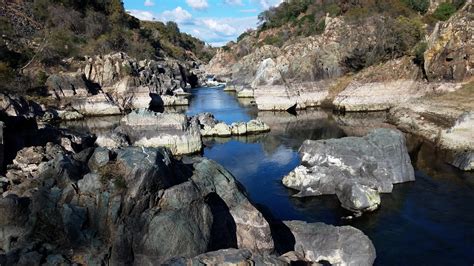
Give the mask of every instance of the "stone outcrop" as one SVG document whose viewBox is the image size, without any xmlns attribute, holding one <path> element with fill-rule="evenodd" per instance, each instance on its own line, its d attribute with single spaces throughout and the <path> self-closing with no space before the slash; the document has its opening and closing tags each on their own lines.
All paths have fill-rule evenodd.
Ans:
<svg viewBox="0 0 474 266">
<path fill-rule="evenodd" d="M 294 196 L 314 196 L 330 194 L 336 194 L 344 208 L 348 209 L 358 214 L 365 211 L 372 211 L 380 205 L 379 193 L 391 193 L 394 184 L 415 180 L 414 171 L 406 148 L 405 139 L 402 133 L 396 130 L 388 129 L 376 129 L 364 137 L 348 137 L 340 139 L 314 141 L 306 140 L 299 150 L 303 163 L 283 178 L 283 184 L 288 187 L 300 191 Z"/>
<path fill-rule="evenodd" d="M 190 154 L 200 151 L 202 147 L 201 136 L 199 125 L 194 120 L 188 119 L 186 115 L 175 113 L 157 113 L 145 109 L 141 109 L 132 112 L 122 118 L 121 122 L 121 126 L 115 129 L 115 133 L 125 135 L 130 140 L 130 144 L 137 146 L 148 147 L 167 147 L 174 155 L 183 154 Z"/>
<path fill-rule="evenodd" d="M 85 63 L 79 63 L 79 72 L 55 74 L 49 77 L 46 84 L 51 95 L 58 103 L 58 108 L 61 109 L 66 106 L 70 106 L 80 113 L 87 116 L 120 114 L 127 110 L 152 107 L 159 109 L 165 106 L 188 105 L 188 100 L 183 93 L 183 89 L 198 85 L 196 75 L 190 71 L 191 67 L 185 64 L 181 64 L 176 61 L 170 60 L 160 62 L 151 60 L 138 61 L 123 53 L 118 53 L 87 58 Z"/>
<path fill-rule="evenodd" d="M 26 149 L 18 158 L 28 166 L 41 160 L 42 165 L 30 179 L 35 180 L 22 189 L 11 187 L 6 197 L 0 198 L 0 208 L 3 214 L 0 223 L 3 229 L 0 235 L 0 243 L 5 255 L 0 255 L 0 261 L 6 258 L 10 261 L 19 261 L 25 252 L 38 252 L 39 260 L 60 251 L 54 244 L 60 244 L 61 248 L 69 247 L 75 250 L 74 255 L 66 254 L 71 261 L 94 264 L 106 260 L 114 264 L 142 264 L 163 262 L 174 257 L 194 257 L 211 249 L 232 248 L 242 248 L 257 254 L 268 254 L 274 248 L 269 225 L 263 216 L 248 200 L 233 176 L 214 162 L 200 158 L 189 164 L 185 164 L 172 158 L 165 149 L 130 147 L 111 150 L 101 148 L 85 150 L 75 155 L 59 150 L 52 159 L 44 157 L 44 146 Z M 51 246 L 40 250 L 34 246 L 27 250 L 31 238 Z M 57 233 L 51 235 L 51 229 Z"/>
<path fill-rule="evenodd" d="M 474 54 L 474 41 L 473 37 L 474 31 L 474 22 L 472 15 L 474 8 L 473 2 L 469 0 L 462 9 L 445 22 L 439 22 L 428 39 L 428 48 L 424 55 L 424 67 L 428 80 L 433 81 L 439 81 L 446 80 L 459 82 L 473 77 L 474 73 L 474 59 L 472 55 Z"/>
<path fill-rule="evenodd" d="M 200 132 L 203 137 L 220 137 L 239 136 L 257 134 L 264 133 L 270 131 L 270 127 L 263 122 L 257 119 L 251 120 L 247 122 L 238 122 L 228 125 L 215 119 L 211 113 L 204 113 L 196 115 L 193 119 L 197 121 L 200 125 Z"/>
<path fill-rule="evenodd" d="M 295 252 L 303 255 L 305 260 L 309 262 L 319 262 L 324 261 L 328 262 L 332 265 L 372 265 L 376 257 L 376 251 L 370 239 L 359 230 L 349 226 L 337 227 L 320 223 L 309 224 L 301 221 L 288 221 L 283 223 L 289 227 L 295 239 Z"/>
<path fill-rule="evenodd" d="M 440 95 L 435 95 L 409 101 L 391 110 L 389 114 L 389 120 L 399 128 L 404 131 L 423 138 L 434 144 L 440 149 L 449 152 L 445 157 L 446 161 L 463 170 L 468 170 L 472 169 L 472 156 L 474 148 L 473 138 L 474 132 L 472 111 L 474 110 L 472 99 L 474 91 L 472 81 L 461 89 L 448 93 Z"/>
</svg>

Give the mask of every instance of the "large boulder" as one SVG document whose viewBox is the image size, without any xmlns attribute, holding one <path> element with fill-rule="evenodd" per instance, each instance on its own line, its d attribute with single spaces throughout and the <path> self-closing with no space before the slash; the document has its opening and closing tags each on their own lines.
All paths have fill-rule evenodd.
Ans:
<svg viewBox="0 0 474 266">
<path fill-rule="evenodd" d="M 348 226 L 338 227 L 321 223 L 314 223 L 310 224 L 299 221 L 287 221 L 283 223 L 289 228 L 295 239 L 295 244 L 294 248 L 295 252 L 302 254 L 307 262 L 328 262 L 332 265 L 373 265 L 376 257 L 376 251 L 370 239 L 362 232 L 354 227 Z"/>
<path fill-rule="evenodd" d="M 130 113 L 121 119 L 122 126 L 117 131 L 124 135 L 128 136 L 132 145 L 146 147 L 166 147 L 170 149 L 173 154 L 190 154 L 200 151 L 202 147 L 201 135 L 199 126 L 196 120 L 188 120 L 187 116 L 183 114 L 173 113 L 158 113 L 144 109 L 140 109 Z"/>
<path fill-rule="evenodd" d="M 403 134 L 397 130 L 389 129 L 376 129 L 364 137 L 348 137 L 340 139 L 320 140 L 316 141 L 306 140 L 299 150 L 303 163 L 283 178 L 283 184 L 288 187 L 300 191 L 294 196 L 314 196 L 330 194 L 336 194 L 344 207 L 356 212 L 375 210 L 380 203 L 379 193 L 391 193 L 394 184 L 415 180 L 414 172 L 406 146 Z"/>
<path fill-rule="evenodd" d="M 194 164 L 195 172 L 191 178 L 203 194 L 208 197 L 214 193 L 220 197 L 227 208 L 233 220 L 229 226 L 235 233 L 237 247 L 260 253 L 268 253 L 274 250 L 274 244 L 272 239 L 270 227 L 268 223 L 261 213 L 251 204 L 233 176 L 221 166 L 212 161 L 207 160 L 203 160 Z M 220 227 L 219 231 L 223 230 Z"/>
</svg>

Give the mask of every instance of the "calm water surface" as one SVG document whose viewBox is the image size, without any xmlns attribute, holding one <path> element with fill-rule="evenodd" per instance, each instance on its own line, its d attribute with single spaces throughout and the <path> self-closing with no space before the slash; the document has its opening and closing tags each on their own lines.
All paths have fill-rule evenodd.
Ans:
<svg viewBox="0 0 474 266">
<path fill-rule="evenodd" d="M 352 221 L 341 220 L 347 213 L 341 208 L 335 195 L 300 199 L 291 197 L 295 192 L 285 188 L 281 183 L 281 178 L 299 164 L 300 160 L 297 150 L 305 139 L 322 139 L 343 137 L 347 135 L 362 135 L 372 127 L 387 126 L 384 122 L 384 114 L 372 114 L 368 117 L 358 114 L 341 117 L 336 117 L 321 111 L 312 111 L 300 112 L 297 117 L 284 113 L 258 112 L 251 106 L 249 101 L 241 102 L 232 94 L 224 92 L 220 89 L 207 88 L 194 90 L 192 99 L 187 113 L 212 112 L 217 118 L 226 122 L 245 121 L 257 117 L 270 125 L 272 131 L 265 135 L 245 138 L 205 139 L 204 156 L 214 160 L 226 167 L 244 186 L 253 202 L 265 207 L 277 218 L 284 220 L 296 219 L 311 222 L 318 221 L 336 225 L 350 224 L 362 230 L 373 242 L 377 251 L 376 265 L 474 265 L 474 174 L 464 173 L 442 162 L 434 150 L 427 145 L 423 145 L 417 154 L 412 155 L 416 170 L 416 182 L 395 185 L 393 193 L 382 195 L 382 205 L 379 210 Z"/>
</svg>

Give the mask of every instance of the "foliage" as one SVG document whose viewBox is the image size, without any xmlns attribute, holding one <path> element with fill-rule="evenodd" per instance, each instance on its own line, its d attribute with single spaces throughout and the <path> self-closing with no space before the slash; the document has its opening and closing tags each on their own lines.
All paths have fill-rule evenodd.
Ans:
<svg viewBox="0 0 474 266">
<path fill-rule="evenodd" d="M 414 62 L 418 65 L 423 66 L 424 62 L 424 54 L 428 47 L 426 42 L 422 41 L 423 42 L 420 42 L 414 47 L 413 52 L 414 57 Z"/>
<path fill-rule="evenodd" d="M 433 15 L 436 19 L 444 21 L 450 18 L 452 14 L 453 14 L 456 12 L 456 8 L 453 4 L 445 2 L 446 3 L 441 3 L 436 9 L 433 14 Z"/>
<path fill-rule="evenodd" d="M 430 5 L 430 1 L 428 0 L 404 0 L 402 1 L 412 9 L 423 14 L 427 12 Z"/>
<path fill-rule="evenodd" d="M 7 65 L 7 63 L 3 62 L 0 61 L 0 79 L 1 81 L 0 86 L 10 83 L 14 78 L 15 76 L 15 74 L 13 70 L 10 66 Z"/>
<path fill-rule="evenodd" d="M 41 70 L 37 72 L 35 82 L 37 87 L 41 87 L 45 86 L 48 76 L 44 71 Z"/>
<path fill-rule="evenodd" d="M 283 45 L 284 41 L 281 37 L 280 35 L 269 35 L 268 37 L 267 35 L 263 41 L 263 43 L 267 45 L 271 45 L 275 46 L 280 47 Z"/>
</svg>

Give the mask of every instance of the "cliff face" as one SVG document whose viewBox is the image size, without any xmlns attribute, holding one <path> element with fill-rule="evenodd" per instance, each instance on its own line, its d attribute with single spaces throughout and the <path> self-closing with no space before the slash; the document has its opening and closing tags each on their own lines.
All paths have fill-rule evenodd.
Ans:
<svg viewBox="0 0 474 266">
<path fill-rule="evenodd" d="M 151 60 L 136 60 L 123 53 L 116 53 L 103 56 L 89 57 L 83 62 L 78 62 L 78 72 L 64 73 L 51 75 L 46 82 L 50 96 L 49 104 L 60 109 L 68 108 L 78 112 L 83 115 L 104 115 L 119 114 L 131 109 L 152 107 L 159 108 L 171 105 L 188 105 L 187 98 L 181 97 L 184 93 L 183 89 L 197 86 L 199 82 L 191 64 L 174 60 L 157 61 Z"/>
<path fill-rule="evenodd" d="M 435 29 L 428 39 L 428 49 L 424 55 L 425 63 L 425 69 L 428 80 L 433 81 L 447 80 L 450 81 L 462 81 L 473 76 L 474 72 L 474 56 L 474 39 L 473 35 L 474 29 L 474 7 L 471 0 L 461 10 L 445 23 L 440 23 L 436 25 Z"/>
</svg>

